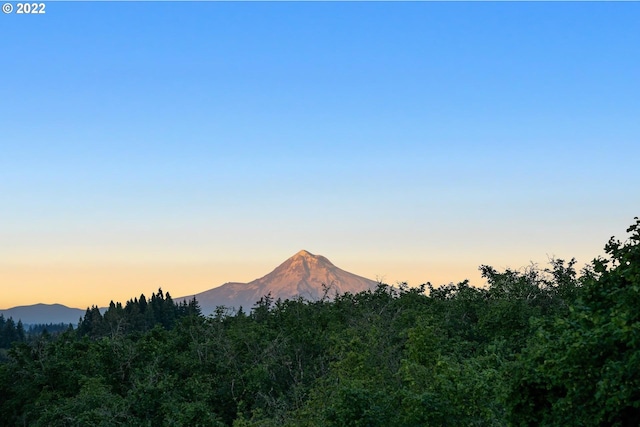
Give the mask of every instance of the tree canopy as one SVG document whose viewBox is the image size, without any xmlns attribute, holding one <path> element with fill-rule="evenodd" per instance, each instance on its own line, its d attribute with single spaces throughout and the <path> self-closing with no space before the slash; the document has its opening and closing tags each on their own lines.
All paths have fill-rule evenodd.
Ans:
<svg viewBox="0 0 640 427">
<path fill-rule="evenodd" d="M 640 219 L 636 219 L 625 242 L 612 238 L 605 247 L 605 254 L 578 273 L 575 260 L 552 259 L 544 269 L 534 265 L 520 270 L 479 267 L 488 285 L 474 288 L 467 281 L 438 287 L 427 284 L 417 288 L 380 284 L 376 290 L 337 296 L 333 301 L 277 300 L 265 295 L 249 312 L 229 312 L 222 307 L 209 317 L 202 316 L 196 301 L 177 304 L 162 289 L 147 298 L 142 295 L 123 304 L 112 302 L 103 314 L 96 306 L 88 308 L 79 325 L 54 335 L 44 332 L 15 340 L 19 327 L 0 316 L 0 332 L 11 335 L 13 344 L 0 365 L 0 426 L 380 426 L 638 426 L 640 422 Z"/>
</svg>

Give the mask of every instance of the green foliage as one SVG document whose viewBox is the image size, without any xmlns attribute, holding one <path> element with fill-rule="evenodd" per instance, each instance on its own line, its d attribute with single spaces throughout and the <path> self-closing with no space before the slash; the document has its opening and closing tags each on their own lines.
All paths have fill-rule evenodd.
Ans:
<svg viewBox="0 0 640 427">
<path fill-rule="evenodd" d="M 27 331 L 27 336 L 33 338 L 37 337 L 46 332 L 47 334 L 56 335 L 74 329 L 72 324 L 58 323 L 57 324 L 51 323 L 45 324 L 35 324 L 30 325 Z"/>
<path fill-rule="evenodd" d="M 0 314 L 0 349 L 9 349 L 14 342 L 24 342 L 26 339 L 26 333 L 23 325 L 20 319 L 16 325 L 15 321 L 10 317 L 6 320 L 3 315 Z"/>
<path fill-rule="evenodd" d="M 640 424 L 640 310 L 640 220 L 636 219 L 636 223 L 627 230 L 631 235 L 624 244 L 612 237 L 604 249 L 609 258 L 597 258 L 585 273 L 583 285 L 568 315 L 543 322 L 519 361 L 517 373 L 510 396 L 512 421 L 520 425 L 590 425 L 635 426 Z"/>
<path fill-rule="evenodd" d="M 202 316 L 196 301 L 177 304 L 162 289 L 148 298 L 142 295 L 123 304 L 113 302 L 103 314 L 96 306 L 88 309 L 77 330 L 16 339 L 0 364 L 0 426 L 32 425 L 37 426 L 125 425 L 130 426 L 503 426 L 519 425 L 632 426 L 640 425 L 640 224 L 637 220 L 626 243 L 611 239 L 605 248 L 608 258 L 596 260 L 579 275 L 574 269 L 575 261 L 551 260 L 549 267 L 499 271 L 487 266 L 480 267 L 488 286 L 482 289 L 465 282 L 437 287 L 427 284 L 418 288 L 379 286 L 377 290 L 338 296 L 333 301 L 273 300 L 268 294 L 248 312 L 231 313 L 221 308 L 208 318 Z M 20 337 L 19 327 L 0 317 L 0 329 Z"/>
<path fill-rule="evenodd" d="M 97 305 L 87 309 L 85 315 L 80 321 L 78 328 L 78 334 L 82 337 L 86 336 L 95 339 L 107 336 L 113 337 L 124 334 L 143 333 L 150 330 L 159 325 L 166 329 L 171 329 L 179 318 L 191 316 L 197 316 L 201 314 L 198 304 L 195 299 L 189 302 L 184 301 L 179 304 L 175 304 L 169 293 L 164 294 L 161 288 L 157 293 L 152 293 L 149 302 L 143 293 L 139 299 L 135 298 L 128 301 L 124 307 L 119 303 L 111 302 L 108 308 L 103 315 Z"/>
<path fill-rule="evenodd" d="M 39 426 L 101 426 L 105 427 L 129 425 L 127 418 L 126 403 L 123 398 L 112 393 L 103 383 L 100 377 L 82 379 L 78 394 L 71 397 L 56 399 L 46 405 L 42 405 L 42 411 L 34 425 Z"/>
</svg>

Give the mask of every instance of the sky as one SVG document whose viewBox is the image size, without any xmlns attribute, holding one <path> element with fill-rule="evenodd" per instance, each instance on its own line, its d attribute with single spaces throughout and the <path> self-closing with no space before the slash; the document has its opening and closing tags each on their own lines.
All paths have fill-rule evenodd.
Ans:
<svg viewBox="0 0 640 427">
<path fill-rule="evenodd" d="M 323 255 L 344 270 L 389 284 L 456 283 L 468 278 L 475 287 L 485 285 L 477 268 L 484 264 L 500 269 L 547 265 L 549 258 L 577 259 L 582 266 L 601 254 L 610 236 L 622 238 L 640 209 L 640 3 L 561 2 L 48 2 L 42 15 L 1 14 L 0 27 L 0 308 L 37 303 L 58 303 L 81 308 L 148 295 L 160 288 L 176 297 L 198 293 L 230 281 L 247 282 L 264 275 L 301 249 Z"/>
</svg>

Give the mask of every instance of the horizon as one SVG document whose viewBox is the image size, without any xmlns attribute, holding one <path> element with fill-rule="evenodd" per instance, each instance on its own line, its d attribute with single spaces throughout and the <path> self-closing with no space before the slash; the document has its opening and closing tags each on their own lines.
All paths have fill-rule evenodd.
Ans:
<svg viewBox="0 0 640 427">
<path fill-rule="evenodd" d="M 127 300 L 162 289 L 177 297 L 193 295 L 229 282 L 249 282 L 266 274 L 301 248 L 325 257 L 342 270 L 389 284 L 457 283 L 469 278 L 472 286 L 483 286 L 479 265 L 518 269 L 536 263 L 543 267 L 551 257 L 578 260 L 578 269 L 600 255 L 611 235 L 624 240 L 626 229 L 640 212 L 631 189 L 640 187 L 640 121 L 640 87 L 637 83 L 640 60 L 639 3 L 325 2 L 311 3 L 164 2 L 49 2 L 44 15 L 1 14 L 0 27 L 9 66 L 0 69 L 0 115 L 3 119 L 0 167 L 0 308 L 44 303 L 79 308 Z"/>
<path fill-rule="evenodd" d="M 313 257 L 323 258 L 329 261 L 329 263 L 335 267 L 348 273 L 352 273 L 352 272 L 342 269 L 322 254 L 313 253 L 305 249 L 301 249 L 274 267 L 268 272 L 264 274 L 246 282 L 229 281 L 218 285 L 211 288 L 196 292 L 192 294 L 184 295 L 171 295 L 172 299 L 176 299 L 189 298 L 205 291 L 217 288 L 228 284 L 243 283 L 249 283 L 264 278 L 279 268 L 288 261 L 302 254 L 307 254 Z M 156 292 L 160 289 L 155 289 L 149 292 L 142 292 L 141 294 L 132 296 L 124 300 L 111 300 L 106 304 L 91 304 L 86 307 L 82 307 L 70 306 L 55 302 L 41 302 L 4 308 L 0 307 L 0 311 L 5 311 L 15 308 L 36 306 L 39 305 L 51 306 L 60 305 L 72 308 L 82 309 L 89 308 L 93 306 L 104 308 L 108 307 L 111 302 L 124 304 L 128 301 L 144 295 L 149 298 L 151 294 Z M 386 283 L 379 278 L 375 279 L 364 277 L 366 279 L 372 280 L 382 284 L 393 286 L 397 286 L 405 282 Z M 170 289 L 163 289 L 163 294 L 171 293 Z M 426 281 L 417 285 L 426 284 Z M 363 277 L 358 275 L 356 276 Z"/>
</svg>

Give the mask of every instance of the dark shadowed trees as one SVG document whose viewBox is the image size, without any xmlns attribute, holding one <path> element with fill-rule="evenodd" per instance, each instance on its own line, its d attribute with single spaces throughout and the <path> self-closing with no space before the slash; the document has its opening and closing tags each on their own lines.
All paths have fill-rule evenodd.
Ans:
<svg viewBox="0 0 640 427">
<path fill-rule="evenodd" d="M 512 422 L 517 425 L 585 425 L 640 426 L 640 221 L 636 217 L 636 223 L 629 227 L 630 237 L 624 242 L 611 238 L 605 247 L 607 258 L 597 258 L 586 271 L 575 303 L 570 305 L 568 315 L 541 323 L 514 371 L 516 375 L 509 401 Z"/>
<path fill-rule="evenodd" d="M 376 290 L 341 295 L 330 301 L 276 300 L 267 295 L 248 313 L 227 311 L 222 307 L 209 317 L 202 317 L 196 300 L 175 304 L 167 291 L 133 299 L 124 304 L 111 303 L 103 315 L 97 307 L 89 307 L 77 330 L 20 339 L 19 325 L 0 316 L 0 342 L 14 342 L 0 363 L 0 426 L 147 425 L 196 426 L 514 426 L 636 426 L 640 424 L 640 223 L 636 220 L 625 243 L 611 238 L 605 249 L 607 257 L 594 260 L 580 275 L 574 270 L 575 261 L 551 260 L 548 269 L 531 266 L 523 270 L 480 268 L 488 286 L 479 289 L 466 282 L 435 287 L 428 284 L 418 288 L 379 286 Z"/>
</svg>

